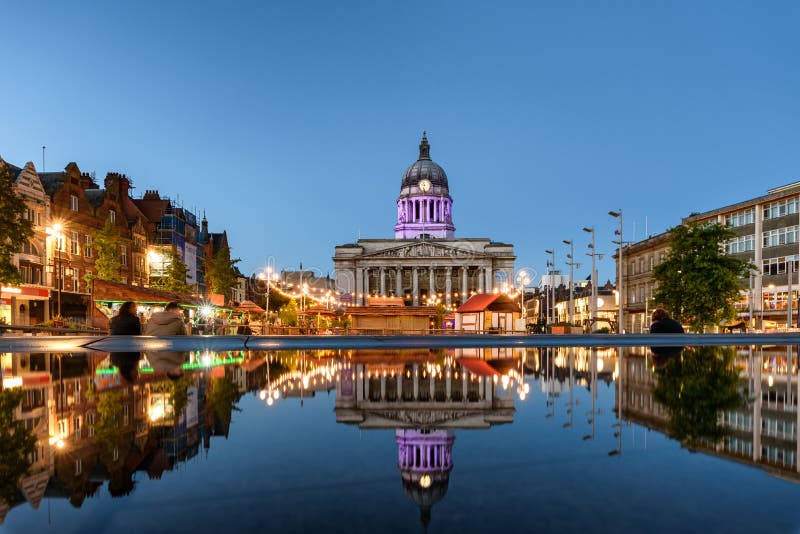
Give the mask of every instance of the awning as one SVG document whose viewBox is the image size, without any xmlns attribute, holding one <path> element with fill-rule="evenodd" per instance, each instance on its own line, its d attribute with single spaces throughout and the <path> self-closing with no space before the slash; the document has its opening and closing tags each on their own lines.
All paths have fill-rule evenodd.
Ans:
<svg viewBox="0 0 800 534">
<path fill-rule="evenodd" d="M 498 371 L 483 360 L 474 358 L 457 358 L 456 362 L 469 371 L 469 372 L 479 376 L 490 376 L 499 375 Z"/>
<path fill-rule="evenodd" d="M 233 306 L 233 311 L 239 312 L 256 313 L 262 314 L 265 313 L 265 310 L 253 302 L 249 300 L 244 300 L 237 306 Z"/>
<path fill-rule="evenodd" d="M 173 301 L 186 306 L 198 306 L 202 304 L 201 299 L 192 295 L 136 286 L 132 286 L 124 284 L 95 279 L 93 282 L 93 297 L 95 301 L 110 302 L 120 302 L 131 301 L 143 304 L 166 304 Z"/>
</svg>

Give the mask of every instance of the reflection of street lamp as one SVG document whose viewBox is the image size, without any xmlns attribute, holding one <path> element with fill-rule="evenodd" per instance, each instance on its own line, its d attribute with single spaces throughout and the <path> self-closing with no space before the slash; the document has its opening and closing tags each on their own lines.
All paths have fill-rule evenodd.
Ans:
<svg viewBox="0 0 800 534">
<path fill-rule="evenodd" d="M 623 240 L 622 210 L 610 211 L 607 213 L 611 216 L 619 219 L 619 229 L 614 232 L 619 236 L 619 241 L 613 241 L 619 244 L 618 255 L 618 280 L 617 284 L 618 302 L 618 334 L 623 333 L 623 295 Z"/>
</svg>

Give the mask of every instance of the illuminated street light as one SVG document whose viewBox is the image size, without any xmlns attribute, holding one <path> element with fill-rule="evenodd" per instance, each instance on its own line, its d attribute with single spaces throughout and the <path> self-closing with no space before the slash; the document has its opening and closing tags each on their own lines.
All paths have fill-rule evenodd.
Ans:
<svg viewBox="0 0 800 534">
<path fill-rule="evenodd" d="M 617 211 L 610 211 L 607 213 L 611 216 L 619 219 L 619 229 L 615 232 L 619 237 L 619 241 L 615 241 L 613 242 L 619 245 L 618 252 L 618 279 L 617 283 L 618 305 L 618 334 L 623 333 L 623 299 L 624 295 L 623 290 L 623 229 L 622 210 Z"/>
</svg>

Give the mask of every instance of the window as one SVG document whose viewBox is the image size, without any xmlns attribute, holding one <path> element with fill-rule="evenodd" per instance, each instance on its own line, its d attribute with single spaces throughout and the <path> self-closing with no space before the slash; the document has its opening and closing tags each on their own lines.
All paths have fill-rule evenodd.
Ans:
<svg viewBox="0 0 800 534">
<path fill-rule="evenodd" d="M 88 414 L 87 412 L 87 420 L 88 436 L 90 437 L 94 436 L 95 432 L 95 415 L 93 412 L 89 412 Z"/>
<path fill-rule="evenodd" d="M 121 254 L 120 258 L 120 262 L 121 266 L 127 266 L 127 257 L 128 259 L 127 252 L 127 247 L 123 245 L 120 249 Z"/>
<path fill-rule="evenodd" d="M 763 232 L 763 247 L 769 247 L 795 243 L 798 241 L 798 226 L 791 226 Z"/>
<path fill-rule="evenodd" d="M 73 231 L 71 232 L 70 247 L 70 253 L 73 255 L 80 255 L 79 248 L 79 236 L 78 232 Z"/>
<path fill-rule="evenodd" d="M 771 203 L 765 206 L 763 210 L 763 219 L 766 220 L 797 213 L 798 209 L 798 198 L 794 198 Z"/>
<path fill-rule="evenodd" d="M 741 211 L 730 214 L 725 217 L 725 224 L 730 227 L 737 227 L 755 223 L 755 212 L 754 207 L 750 209 Z"/>
<path fill-rule="evenodd" d="M 129 408 L 127 404 L 123 404 L 123 425 L 127 425 L 129 422 Z"/>
<path fill-rule="evenodd" d="M 81 425 L 82 421 L 80 416 L 75 416 L 74 419 L 74 430 L 76 434 L 79 434 L 81 429 Z"/>
<path fill-rule="evenodd" d="M 76 459 L 74 463 L 75 471 L 75 475 L 80 475 L 82 472 L 82 460 L 80 459 Z"/>
<path fill-rule="evenodd" d="M 116 213 L 114 210 L 110 210 L 109 213 L 109 219 L 112 224 L 114 224 L 116 221 Z"/>
<path fill-rule="evenodd" d="M 747 235 L 734 238 L 726 242 L 724 248 L 726 254 L 734 254 L 754 250 L 755 236 L 753 235 Z"/>
<path fill-rule="evenodd" d="M 93 254 L 92 251 L 92 237 L 89 235 L 85 235 L 84 243 L 84 256 L 88 258 L 91 258 Z"/>
<path fill-rule="evenodd" d="M 119 460 L 119 451 L 118 447 L 115 446 L 113 450 L 112 459 L 115 462 Z"/>
<path fill-rule="evenodd" d="M 78 268 L 73 270 L 72 281 L 72 291 L 75 292 L 79 292 L 80 290 L 80 277 Z"/>
<path fill-rule="evenodd" d="M 78 198 L 76 195 L 70 195 L 70 207 L 71 211 L 77 212 L 79 211 L 79 207 Z"/>
<path fill-rule="evenodd" d="M 791 262 L 793 266 L 793 272 L 797 271 L 798 267 L 798 260 L 796 255 L 785 257 L 780 257 L 764 259 L 762 263 L 762 273 L 765 275 L 772 275 L 785 274 L 786 270 L 787 262 Z"/>
<path fill-rule="evenodd" d="M 68 427 L 68 423 L 67 419 L 60 419 L 58 423 L 58 429 L 59 435 L 63 436 L 67 436 L 69 433 Z"/>
</svg>

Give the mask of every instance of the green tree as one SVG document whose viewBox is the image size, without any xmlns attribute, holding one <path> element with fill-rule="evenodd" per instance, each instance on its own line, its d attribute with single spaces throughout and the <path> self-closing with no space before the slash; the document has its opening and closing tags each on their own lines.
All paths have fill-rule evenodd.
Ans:
<svg viewBox="0 0 800 534">
<path fill-rule="evenodd" d="M 746 401 L 740 389 L 739 375 L 733 364 L 735 349 L 728 347 L 696 347 L 692 349 L 684 349 L 680 356 L 670 359 L 666 364 L 655 371 L 656 383 L 653 390 L 654 399 L 663 405 L 669 415 L 668 428 L 669 434 L 674 438 L 691 443 L 697 443 L 707 439 L 715 443 L 725 436 L 724 428 L 719 424 L 719 411 L 736 409 L 742 407 Z"/>
<path fill-rule="evenodd" d="M 189 278 L 187 265 L 180 259 L 174 246 L 164 255 L 163 262 L 165 266 L 165 270 L 163 276 L 152 279 L 151 286 L 155 288 L 180 293 L 184 293 L 188 294 L 192 293 L 192 288 L 185 282 Z"/>
<path fill-rule="evenodd" d="M 10 168 L 4 161 L 0 160 L 0 285 L 17 285 L 22 281 L 18 268 L 12 263 L 13 255 L 21 251 L 22 247 L 34 234 L 32 222 L 25 217 L 27 207 L 24 199 L 17 195 L 14 186 L 15 181 Z"/>
<path fill-rule="evenodd" d="M 236 272 L 234 268 L 236 263 L 240 262 L 240 259 L 231 259 L 230 254 L 230 250 L 227 246 L 221 248 L 217 253 L 205 260 L 205 265 L 206 283 L 211 292 L 224 295 L 227 302 L 230 297 L 232 288 L 236 285 Z"/>
<path fill-rule="evenodd" d="M 283 326 L 298 326 L 298 307 L 297 303 L 293 298 L 287 303 L 279 309 L 278 315 Z"/>
<path fill-rule="evenodd" d="M 26 428 L 23 422 L 15 419 L 15 411 L 22 401 L 23 395 L 22 390 L 16 389 L 0 390 L 0 499 L 11 502 L 17 492 L 16 485 L 20 477 L 26 474 L 31 464 L 29 459 L 34 450 L 36 440 L 31 431 Z"/>
<path fill-rule="evenodd" d="M 653 277 L 657 284 L 653 294 L 653 304 L 665 307 L 677 321 L 687 324 L 693 332 L 703 332 L 705 327 L 715 325 L 735 317 L 734 301 L 739 298 L 739 278 L 746 275 L 752 267 L 749 263 L 724 254 L 722 247 L 725 241 L 737 235 L 729 229 L 719 223 L 707 225 L 681 225 L 670 229 L 669 251 L 665 260 L 654 268 Z"/>
<path fill-rule="evenodd" d="M 114 282 L 121 282 L 120 270 L 121 266 L 120 260 L 119 247 L 122 242 L 122 238 L 112 222 L 108 219 L 103 229 L 94 232 L 92 238 L 92 244 L 97 253 L 97 258 L 95 264 L 96 274 L 92 275 L 87 275 L 87 282 L 93 278 Z"/>
</svg>

